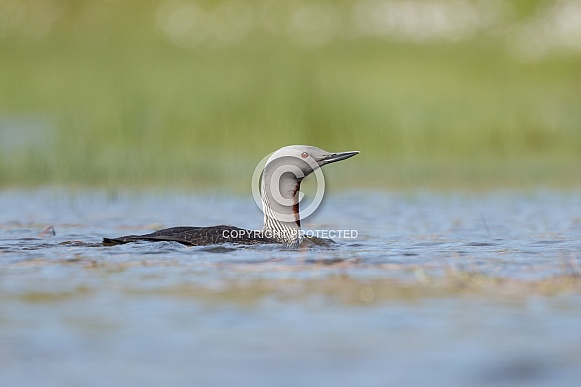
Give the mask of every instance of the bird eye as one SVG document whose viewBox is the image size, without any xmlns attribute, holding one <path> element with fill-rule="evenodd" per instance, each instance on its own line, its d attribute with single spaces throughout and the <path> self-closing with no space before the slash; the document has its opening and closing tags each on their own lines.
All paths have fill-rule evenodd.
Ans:
<svg viewBox="0 0 581 387">
<path fill-rule="evenodd" d="M 306 152 L 303 152 L 301 155 L 302 158 L 306 158 L 310 155 Z"/>
</svg>

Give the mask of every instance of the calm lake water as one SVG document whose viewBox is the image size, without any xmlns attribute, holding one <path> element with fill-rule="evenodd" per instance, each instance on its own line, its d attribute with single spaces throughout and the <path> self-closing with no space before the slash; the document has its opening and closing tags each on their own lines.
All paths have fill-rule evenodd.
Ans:
<svg viewBox="0 0 581 387">
<path fill-rule="evenodd" d="M 581 252 L 581 192 L 548 190 L 498 191 L 487 193 L 447 192 L 328 192 L 322 207 L 303 222 L 304 228 L 315 230 L 357 230 L 357 239 L 337 239 L 337 247 L 293 250 L 270 246 L 248 247 L 186 247 L 171 243 L 143 243 L 109 247 L 100 246 L 101 238 L 144 232 L 170 226 L 231 224 L 248 228 L 261 228 L 262 214 L 250 197 L 215 194 L 191 194 L 163 192 L 73 192 L 56 189 L 39 189 L 31 191 L 3 190 L 0 197 L 0 385 L 12 386 L 145 386 L 149 385 L 346 386 L 431 385 L 454 386 L 520 385 L 533 386 L 579 385 L 581 378 L 581 294 L 578 287 L 552 292 L 543 287 L 548 278 L 578 278 Z M 476 291 L 457 279 L 463 272 L 490 279 Z"/>
</svg>

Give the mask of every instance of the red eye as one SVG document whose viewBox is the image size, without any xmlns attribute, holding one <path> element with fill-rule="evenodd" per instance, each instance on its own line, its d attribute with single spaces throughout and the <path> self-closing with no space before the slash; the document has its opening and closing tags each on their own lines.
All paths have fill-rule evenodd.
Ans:
<svg viewBox="0 0 581 387">
<path fill-rule="evenodd" d="M 303 152 L 301 155 L 302 158 L 307 158 L 309 156 L 307 152 Z"/>
</svg>

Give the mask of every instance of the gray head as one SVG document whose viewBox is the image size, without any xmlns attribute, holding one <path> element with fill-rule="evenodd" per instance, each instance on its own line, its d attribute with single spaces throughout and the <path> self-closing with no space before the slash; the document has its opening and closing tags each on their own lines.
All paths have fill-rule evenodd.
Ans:
<svg viewBox="0 0 581 387">
<path fill-rule="evenodd" d="M 274 152 L 268 160 L 265 169 L 286 168 L 288 172 L 299 172 L 294 176 L 299 180 L 301 180 L 322 166 L 349 158 L 359 153 L 359 151 L 342 152 L 338 153 L 329 152 L 313 146 L 299 145 L 286 146 Z"/>
<path fill-rule="evenodd" d="M 262 177 L 262 200 L 265 217 L 264 230 L 278 228 L 300 230 L 299 197 L 300 184 L 303 179 L 325 165 L 350 158 L 360 152 L 355 151 L 335 153 L 326 151 L 316 147 L 301 145 L 294 145 L 281 148 L 272 154 L 265 165 Z"/>
</svg>

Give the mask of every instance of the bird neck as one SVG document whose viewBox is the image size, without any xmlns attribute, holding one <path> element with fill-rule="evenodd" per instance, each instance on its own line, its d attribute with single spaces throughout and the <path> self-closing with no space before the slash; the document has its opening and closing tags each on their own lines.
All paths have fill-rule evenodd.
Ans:
<svg viewBox="0 0 581 387">
<path fill-rule="evenodd" d="M 265 169 L 263 176 L 261 188 L 261 194 L 264 216 L 263 234 L 266 237 L 277 241 L 288 246 L 298 246 L 302 239 L 300 228 L 299 200 L 300 180 L 298 180 L 291 175 L 284 174 L 278 179 L 278 185 L 273 186 L 270 182 L 272 181 L 272 175 Z"/>
</svg>

